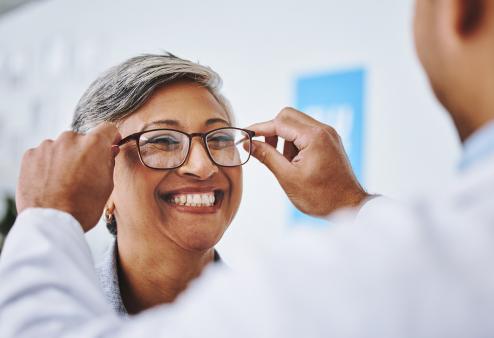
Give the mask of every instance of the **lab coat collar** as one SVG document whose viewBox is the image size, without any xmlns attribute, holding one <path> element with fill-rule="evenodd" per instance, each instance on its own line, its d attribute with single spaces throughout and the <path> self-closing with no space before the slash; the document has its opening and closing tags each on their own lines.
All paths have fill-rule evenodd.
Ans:
<svg viewBox="0 0 494 338">
<path fill-rule="evenodd" d="M 485 160 L 492 155 L 494 155 L 494 120 L 488 123 L 478 130 L 473 134 L 464 142 L 462 158 L 459 164 L 460 171 L 464 171 L 477 164 Z"/>
</svg>

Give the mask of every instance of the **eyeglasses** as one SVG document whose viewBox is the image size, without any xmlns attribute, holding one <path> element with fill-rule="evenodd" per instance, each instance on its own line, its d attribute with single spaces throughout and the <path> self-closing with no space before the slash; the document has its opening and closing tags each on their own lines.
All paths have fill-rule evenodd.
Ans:
<svg viewBox="0 0 494 338">
<path fill-rule="evenodd" d="M 245 164 L 250 158 L 252 146 L 252 139 L 255 135 L 254 131 L 231 127 L 215 129 L 205 133 L 193 133 L 189 134 L 178 130 L 170 129 L 156 129 L 144 131 L 129 135 L 116 144 L 120 146 L 134 140 L 137 146 L 139 157 L 143 165 L 152 169 L 164 170 L 165 169 L 176 169 L 184 164 L 189 154 L 193 137 L 201 137 L 203 141 L 208 154 L 212 162 L 219 166 L 226 167 L 233 167 Z"/>
</svg>

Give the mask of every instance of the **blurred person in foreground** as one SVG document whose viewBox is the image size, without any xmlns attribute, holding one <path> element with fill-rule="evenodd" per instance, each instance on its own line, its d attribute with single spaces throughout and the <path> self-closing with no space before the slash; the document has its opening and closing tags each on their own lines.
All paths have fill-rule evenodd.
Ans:
<svg viewBox="0 0 494 338">
<path fill-rule="evenodd" d="M 165 53 L 157 55 L 147 54 L 131 58 L 107 71 L 92 83 L 80 100 L 76 108 L 72 125 L 74 131 L 85 133 L 104 122 L 114 123 L 124 138 L 119 144 L 121 154 L 116 158 L 113 176 L 113 190 L 105 206 L 105 217 L 108 228 L 113 235 L 108 249 L 96 266 L 98 278 L 108 301 L 119 315 L 134 314 L 158 304 L 172 302 L 210 262 L 220 263 L 220 258 L 214 247 L 232 221 L 238 209 L 242 193 L 242 166 L 249 158 L 252 132 L 233 127 L 234 117 L 229 104 L 220 92 L 221 78 L 210 68 Z M 248 151 L 242 148 L 244 142 Z"/>
<path fill-rule="evenodd" d="M 492 268 L 494 257 L 494 59 L 494 2 L 487 0 L 416 0 L 415 31 L 417 50 L 437 97 L 451 114 L 464 145 L 462 168 L 454 182 L 407 205 L 400 205 L 379 197 L 371 198 L 355 181 L 335 130 L 293 109 L 284 109 L 274 120 L 252 126 L 252 130 L 267 137 L 267 143 L 255 142 L 253 152 L 274 174 L 294 204 L 307 214 L 330 215 L 341 224 L 325 229 L 301 229 L 251 260 L 253 264 L 235 272 L 213 267 L 172 305 L 165 305 L 123 322 L 101 299 L 83 232 L 93 226 L 99 216 L 95 209 L 104 205 L 112 189 L 113 155 L 109 150 L 119 137 L 115 127 L 104 124 L 87 136 L 73 135 L 27 152 L 21 171 L 17 197 L 21 213 L 7 241 L 0 265 L 0 333 L 2 337 L 193 337 L 489 337 L 494 335 L 494 272 Z M 277 153 L 273 147 L 277 136 L 288 141 L 283 154 Z M 336 209 L 358 207 L 349 214 L 335 213 Z M 91 171 L 99 173 L 97 180 L 86 180 Z M 61 149 L 68 151 L 67 158 L 60 156 Z M 60 187 L 59 179 L 71 183 Z"/>
</svg>

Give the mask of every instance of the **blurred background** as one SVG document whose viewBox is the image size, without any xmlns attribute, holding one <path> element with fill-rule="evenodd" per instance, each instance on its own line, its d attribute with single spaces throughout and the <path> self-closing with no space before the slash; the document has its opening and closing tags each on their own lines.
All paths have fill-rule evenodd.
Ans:
<svg viewBox="0 0 494 338">
<path fill-rule="evenodd" d="M 225 94 L 232 104 L 240 127 L 273 118 L 283 106 L 294 106 L 336 127 L 341 134 L 355 170 L 363 184 L 371 192 L 378 192 L 398 199 L 407 198 L 424 188 L 433 188 L 449 178 L 445 173 L 452 173 L 459 155 L 459 144 L 451 123 L 434 98 L 414 52 L 413 41 L 413 1 L 321 0 L 294 1 L 290 0 L 211 1 L 121 0 L 0 0 L 0 197 L 0 215 L 5 215 L 1 231 L 6 232 L 14 215 L 12 202 L 20 159 L 25 150 L 40 143 L 45 138 L 53 138 L 69 127 L 75 105 L 91 81 L 105 69 L 137 54 L 167 51 L 211 67 L 223 77 Z M 293 210 L 273 176 L 254 159 L 244 167 L 244 197 L 237 217 L 218 247 L 223 258 L 230 265 L 242 264 L 243 253 L 255 251 L 259 246 L 268 245 L 282 233 L 299 226 L 321 226 L 318 222 L 302 216 Z M 96 257 L 103 251 L 109 235 L 101 224 L 87 236 Z"/>
</svg>

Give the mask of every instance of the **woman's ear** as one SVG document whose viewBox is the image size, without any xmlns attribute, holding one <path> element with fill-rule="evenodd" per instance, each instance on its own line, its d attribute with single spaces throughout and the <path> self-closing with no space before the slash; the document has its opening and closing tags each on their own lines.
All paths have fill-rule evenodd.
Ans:
<svg viewBox="0 0 494 338">
<path fill-rule="evenodd" d="M 454 3 L 456 7 L 454 11 L 456 18 L 456 25 L 457 31 L 460 37 L 467 38 L 474 34 L 480 29 L 483 24 L 485 20 L 486 14 L 487 0 L 447 0 Z"/>
</svg>

